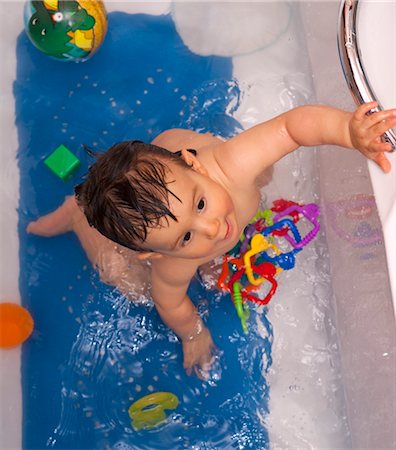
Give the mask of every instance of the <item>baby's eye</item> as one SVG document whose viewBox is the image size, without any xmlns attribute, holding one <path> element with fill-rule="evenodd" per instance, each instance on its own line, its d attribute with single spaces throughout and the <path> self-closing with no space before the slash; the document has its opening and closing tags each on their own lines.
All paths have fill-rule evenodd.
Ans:
<svg viewBox="0 0 396 450">
<path fill-rule="evenodd" d="M 197 206 L 198 211 L 202 211 L 205 207 L 206 203 L 205 199 L 200 199 Z"/>
<path fill-rule="evenodd" d="M 182 245 L 186 245 L 191 239 L 192 235 L 191 232 L 187 232 L 184 236 L 183 238 Z"/>
</svg>

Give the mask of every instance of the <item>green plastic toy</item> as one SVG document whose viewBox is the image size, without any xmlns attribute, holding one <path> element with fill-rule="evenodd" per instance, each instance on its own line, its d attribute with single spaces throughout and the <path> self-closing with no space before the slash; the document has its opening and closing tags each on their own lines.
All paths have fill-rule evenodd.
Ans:
<svg viewBox="0 0 396 450">
<path fill-rule="evenodd" d="M 80 161 L 65 145 L 61 144 L 60 146 L 55 149 L 53 153 L 47 157 L 44 161 L 45 165 L 56 175 L 64 181 L 67 181 L 76 171 L 80 165 Z"/>
<path fill-rule="evenodd" d="M 128 411 L 129 415 L 132 420 L 132 426 L 137 431 L 143 429 L 151 429 L 156 427 L 166 421 L 167 416 L 164 410 L 173 410 L 178 406 L 179 402 L 177 396 L 169 392 L 156 392 L 143 397 L 132 404 Z"/>
</svg>

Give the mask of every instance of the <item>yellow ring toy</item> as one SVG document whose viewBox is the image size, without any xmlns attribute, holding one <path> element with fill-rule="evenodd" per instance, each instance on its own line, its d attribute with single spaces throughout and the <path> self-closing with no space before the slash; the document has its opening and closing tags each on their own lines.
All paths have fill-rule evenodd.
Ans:
<svg viewBox="0 0 396 450">
<path fill-rule="evenodd" d="M 132 420 L 132 427 L 137 431 L 143 429 L 150 429 L 154 428 L 162 423 L 166 420 L 167 416 L 164 410 L 175 409 L 179 403 L 178 397 L 172 393 L 168 392 L 157 392 L 145 396 L 133 403 L 128 410 L 129 415 Z"/>
</svg>

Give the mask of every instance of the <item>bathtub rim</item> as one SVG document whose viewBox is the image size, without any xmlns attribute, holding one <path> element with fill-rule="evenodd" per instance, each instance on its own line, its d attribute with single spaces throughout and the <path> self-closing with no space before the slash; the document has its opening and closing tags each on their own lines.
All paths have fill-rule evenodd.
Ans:
<svg viewBox="0 0 396 450">
<path fill-rule="evenodd" d="M 340 62 L 344 77 L 352 97 L 357 105 L 368 102 L 377 101 L 378 107 L 372 111 L 386 110 L 377 97 L 370 81 L 362 60 L 360 44 L 358 37 L 358 15 L 361 11 L 363 4 L 376 3 L 383 5 L 387 3 L 382 0 L 372 0 L 368 2 L 357 0 L 341 0 L 339 10 L 337 39 Z M 396 273 L 396 240 L 394 233 L 396 226 L 396 185 L 392 180 L 396 172 L 396 135 L 393 129 L 384 134 L 385 140 L 393 145 L 393 151 L 387 155 L 392 165 L 392 171 L 388 174 L 384 174 L 374 162 L 368 160 L 368 166 L 377 206 L 382 225 L 385 243 L 385 249 L 387 257 L 388 270 L 393 302 L 393 310 L 396 319 L 396 276 L 391 276 Z"/>
</svg>

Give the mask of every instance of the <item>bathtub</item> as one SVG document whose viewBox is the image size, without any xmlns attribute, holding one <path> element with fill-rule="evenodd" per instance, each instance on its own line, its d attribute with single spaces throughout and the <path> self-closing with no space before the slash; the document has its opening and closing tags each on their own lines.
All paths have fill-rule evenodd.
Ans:
<svg viewBox="0 0 396 450">
<path fill-rule="evenodd" d="M 264 195 L 271 199 L 282 197 L 297 200 L 316 201 L 322 208 L 323 243 L 316 250 L 324 256 L 319 268 L 325 278 L 331 277 L 331 291 L 322 296 L 319 282 L 309 307 L 299 304 L 301 275 L 291 272 L 285 280 L 297 289 L 268 306 L 268 317 L 274 330 L 272 365 L 267 375 L 270 388 L 269 414 L 262 422 L 268 430 L 270 448 L 319 448 L 390 449 L 396 446 L 395 376 L 396 372 L 395 352 L 396 334 L 394 304 L 396 300 L 394 218 L 396 196 L 391 180 L 395 173 L 396 159 L 392 154 L 393 172 L 385 176 L 355 152 L 329 147 L 314 151 L 300 150 L 276 165 L 272 181 Z M 355 106 L 343 76 L 336 43 L 339 5 L 335 2 L 250 3 L 246 5 L 234 3 L 145 2 L 127 3 L 114 1 L 106 4 L 109 13 L 117 10 L 155 15 L 171 14 L 182 40 L 191 51 L 201 55 L 216 54 L 232 58 L 234 76 L 247 90 L 233 116 L 246 128 L 299 104 L 317 102 L 352 110 Z M 2 210 L 0 235 L 2 260 L 1 265 L 0 301 L 20 302 L 18 213 L 20 181 L 16 153 L 18 147 L 13 90 L 16 69 L 15 42 L 23 27 L 22 3 L 18 2 L 0 2 L 0 9 L 3 19 L 1 53 L 3 63 L 1 77 L 1 134 L 2 138 L 1 193 Z M 22 422 L 21 349 L 1 350 L 0 407 L 0 447 L 4 449 L 22 449 Z M 326 384 L 326 373 L 321 371 L 312 387 L 299 354 L 301 350 L 308 357 L 310 340 L 319 331 L 327 335 L 322 345 L 337 348 L 333 363 L 340 372 L 340 385 L 335 388 L 336 393 L 322 409 L 321 376 Z M 323 409 L 338 410 L 343 419 L 331 421 Z M 289 314 L 298 333 L 292 333 L 283 326 Z M 197 22 L 206 24 L 205 34 L 196 32 Z M 384 188 L 388 183 L 394 199 L 384 197 Z M 314 303 L 328 299 L 328 303 L 320 312 Z"/>
</svg>

